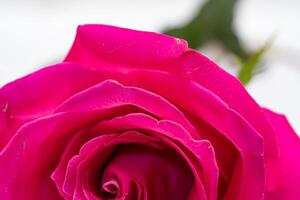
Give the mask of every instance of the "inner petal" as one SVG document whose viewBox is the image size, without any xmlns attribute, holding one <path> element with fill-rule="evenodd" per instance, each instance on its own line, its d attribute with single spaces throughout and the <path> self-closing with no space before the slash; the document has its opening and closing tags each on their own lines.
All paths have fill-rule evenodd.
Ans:
<svg viewBox="0 0 300 200">
<path fill-rule="evenodd" d="M 102 185 L 101 191 L 105 194 L 107 195 L 105 196 L 112 196 L 110 197 L 115 198 L 119 196 L 121 191 L 120 185 L 117 179 L 116 181 L 116 178 L 112 178 L 112 179 L 105 181 Z"/>
<path fill-rule="evenodd" d="M 133 192 L 129 185 L 133 182 L 139 182 L 144 191 L 142 191 L 144 198 L 153 199 L 188 199 L 190 193 L 194 182 L 192 173 L 184 159 L 180 157 L 180 155 L 170 148 L 158 149 L 144 145 L 132 144 L 128 145 L 120 145 L 111 159 L 107 164 L 107 165 L 103 172 L 101 186 L 102 195 L 107 199 L 115 199 L 121 197 L 125 197 L 129 192 Z M 134 191 L 137 193 L 141 193 L 141 191 Z"/>
</svg>

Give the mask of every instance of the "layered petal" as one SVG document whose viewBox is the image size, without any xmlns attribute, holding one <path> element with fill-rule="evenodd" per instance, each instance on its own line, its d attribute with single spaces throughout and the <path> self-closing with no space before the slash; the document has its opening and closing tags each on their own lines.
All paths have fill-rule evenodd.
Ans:
<svg viewBox="0 0 300 200">
<path fill-rule="evenodd" d="M 283 116 L 261 108 L 249 95 L 239 81 L 224 71 L 211 61 L 195 51 L 188 48 L 187 43 L 183 40 L 150 32 L 144 32 L 102 25 L 85 25 L 78 28 L 76 39 L 64 63 L 45 68 L 0 88 L 0 189 L 0 199 L 97 199 L 101 198 L 138 199 L 157 199 L 156 193 L 164 187 L 163 181 L 175 183 L 174 179 L 187 183 L 186 187 L 177 183 L 165 189 L 182 187 L 184 191 L 166 192 L 164 199 L 186 199 L 188 192 L 190 200 L 203 199 L 247 200 L 258 199 L 275 200 L 279 199 L 296 200 L 300 195 L 297 189 L 300 185 L 300 162 L 295 158 L 300 152 L 300 140 Z M 112 175 L 117 171 L 119 179 Z M 190 180 L 190 170 L 194 178 Z M 142 169 L 137 162 L 141 163 Z"/>
<path fill-rule="evenodd" d="M 73 95 L 97 83 L 98 83 L 98 74 L 94 75 L 92 71 L 86 70 L 78 64 L 66 63 L 62 63 L 50 67 L 46 67 L 31 74 L 10 83 L 0 89 L 0 121 L 1 119 L 0 128 L 0 150 L 4 147 L 12 136 L 16 133 L 17 129 L 27 122 L 34 120 L 52 113 L 56 108 L 60 104 Z"/>
<path fill-rule="evenodd" d="M 224 101 L 230 108 L 234 110 L 246 119 L 258 132 L 263 138 L 265 147 L 264 152 L 266 157 L 270 162 L 276 159 L 278 154 L 277 148 L 275 144 L 276 142 L 276 137 L 262 109 L 254 100 L 249 94 L 239 80 L 233 76 L 226 72 L 216 64 L 204 56 L 194 50 L 188 50 L 180 59 L 178 68 L 184 69 L 183 76 L 195 81 L 212 92 Z"/>
<path fill-rule="evenodd" d="M 276 165 L 273 165 L 266 169 L 269 173 L 266 197 L 267 200 L 278 200 L 282 199 L 291 200 L 295 200 L 300 198 L 300 190 L 299 192 L 300 184 L 300 161 L 298 158 L 300 154 L 300 139 L 299 137 L 292 128 L 284 115 L 278 114 L 264 108 L 264 112 L 265 112 L 273 127 L 277 137 L 278 143 L 277 141 L 279 152 L 279 158 L 276 163 Z"/>
<path fill-rule="evenodd" d="M 169 102 L 162 97 L 154 93 L 145 90 L 141 88 L 133 87 L 125 87 L 115 81 L 111 80 L 106 80 L 86 90 L 75 95 L 69 99 L 65 101 L 62 105 L 58 106 L 55 112 L 87 111 L 95 110 L 99 110 L 110 107 L 118 107 L 126 105 L 130 107 L 136 107 L 141 109 L 159 118 L 164 119 L 170 119 L 179 123 L 192 133 L 191 134 L 195 137 L 199 136 L 196 131 L 181 111 Z"/>
</svg>

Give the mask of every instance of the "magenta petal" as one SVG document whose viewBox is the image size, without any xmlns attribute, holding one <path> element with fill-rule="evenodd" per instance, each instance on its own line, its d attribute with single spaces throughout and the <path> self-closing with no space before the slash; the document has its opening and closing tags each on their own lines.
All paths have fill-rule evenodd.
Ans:
<svg viewBox="0 0 300 200">
<path fill-rule="evenodd" d="M 132 87 L 127 87 L 123 86 L 117 82 L 111 80 L 108 80 L 89 88 L 86 90 L 75 95 L 69 99 L 57 108 L 56 112 L 71 112 L 78 111 L 83 112 L 91 111 L 100 110 L 112 107 L 129 106 L 134 106 L 139 108 L 147 112 L 156 117 L 163 119 L 169 119 L 175 121 L 179 123 L 187 129 L 194 137 L 198 137 L 198 134 L 194 128 L 179 109 L 166 100 L 164 98 L 153 93 L 140 88 Z"/>
<path fill-rule="evenodd" d="M 242 116 L 263 136 L 265 145 L 265 153 L 267 157 L 276 158 L 277 154 L 277 150 L 274 144 L 276 142 L 274 133 L 262 109 L 253 99 L 248 93 L 242 84 L 234 77 L 228 73 L 218 66 L 213 62 L 204 56 L 193 50 L 189 50 L 182 56 L 178 67 L 186 70 L 182 74 L 183 76 L 195 81 L 212 92 L 224 101 L 230 108 L 234 110 Z"/>
<path fill-rule="evenodd" d="M 97 83 L 98 81 L 99 74 L 96 74 L 91 71 L 84 68 L 77 64 L 63 63 L 44 68 L 31 74 L 6 85 L 0 89 L 0 121 L 1 119 L 0 128 L 0 150 L 6 145 L 9 140 L 16 132 L 19 127 L 28 122 L 52 113 L 58 105 L 65 101 L 69 97 L 88 87 Z"/>
<path fill-rule="evenodd" d="M 295 132 L 290 125 L 285 116 L 275 113 L 269 110 L 265 109 L 264 111 L 269 119 L 276 134 L 278 147 L 279 151 L 279 157 L 277 161 L 276 165 L 270 165 L 269 168 L 266 168 L 269 176 L 267 180 L 267 192 L 266 196 L 268 200 L 278 200 L 282 199 L 289 200 L 296 200 L 300 198 L 300 162 L 299 158 L 300 152 L 300 138 Z"/>
<path fill-rule="evenodd" d="M 94 68 L 98 68 L 99 66 L 112 70 L 118 66 L 126 70 L 125 66 L 131 68 L 139 67 L 142 68 L 146 68 L 153 67 L 159 69 L 167 62 L 182 55 L 187 50 L 187 44 L 184 40 L 178 39 L 164 35 L 150 32 L 136 31 L 128 29 L 102 25 L 84 25 L 78 27 L 76 38 L 72 47 L 65 61 L 80 63 L 84 63 L 87 67 Z"/>
<path fill-rule="evenodd" d="M 61 199 L 54 184 L 49 177 L 49 170 L 55 166 L 55 161 L 59 155 L 56 154 L 61 148 L 64 140 L 61 140 L 62 143 L 57 143 L 54 147 L 52 143 L 55 136 L 50 137 L 56 130 L 59 135 L 60 132 L 55 129 L 60 122 L 60 117 L 59 115 L 48 120 L 41 120 L 22 127 L 7 146 L 1 151 L 0 158 L 0 188 L 5 188 L 4 190 L 0 189 L 0 197 L 3 199 L 22 199 L 26 200 L 39 199 Z M 29 181 L 30 179 L 30 184 L 25 184 Z M 48 125 L 51 124 L 51 129 Z M 48 191 L 42 191 L 46 189 Z"/>
<path fill-rule="evenodd" d="M 60 160 L 56 167 L 55 171 L 52 173 L 51 177 L 55 183 L 61 195 L 66 199 L 70 199 L 72 196 L 66 192 L 61 188 L 63 188 L 64 180 L 65 180 L 66 168 L 72 157 L 77 154 L 77 153 L 81 147 L 89 138 L 88 130 L 84 129 L 83 129 L 73 135 L 75 136 L 71 138 L 66 147 L 64 150 L 62 155 L 60 156 Z"/>
<path fill-rule="evenodd" d="M 67 170 L 65 174 L 65 178 L 63 184 L 64 185 L 56 185 L 58 186 L 60 191 L 65 195 L 63 196 L 67 195 L 72 198 L 73 198 L 75 189 L 76 181 L 76 173 L 77 167 L 80 162 L 80 158 L 79 156 L 75 156 L 69 160 Z"/>
</svg>

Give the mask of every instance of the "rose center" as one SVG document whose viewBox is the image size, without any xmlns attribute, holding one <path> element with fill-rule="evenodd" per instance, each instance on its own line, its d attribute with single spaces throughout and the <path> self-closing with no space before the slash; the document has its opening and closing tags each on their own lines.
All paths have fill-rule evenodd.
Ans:
<svg viewBox="0 0 300 200">
<path fill-rule="evenodd" d="M 133 144 L 128 145 L 120 145 L 115 151 L 112 157 L 108 162 L 102 173 L 101 193 L 105 199 L 127 199 L 131 196 L 139 195 L 139 198 L 158 199 L 171 199 L 175 200 L 183 199 L 187 199 L 193 185 L 193 176 L 185 160 L 173 150 L 169 148 L 165 148 L 159 149 L 141 145 Z"/>
<path fill-rule="evenodd" d="M 102 186 L 101 190 L 104 195 L 110 198 L 116 198 L 120 195 L 121 191 L 119 182 L 114 178 L 111 179 L 103 183 Z"/>
</svg>

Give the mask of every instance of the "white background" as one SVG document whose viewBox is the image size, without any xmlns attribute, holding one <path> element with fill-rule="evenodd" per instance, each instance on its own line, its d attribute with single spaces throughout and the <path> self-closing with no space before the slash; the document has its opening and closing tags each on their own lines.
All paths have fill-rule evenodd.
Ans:
<svg viewBox="0 0 300 200">
<path fill-rule="evenodd" d="M 193 15 L 197 8 L 203 1 L 195 0 L 89 0 L 82 1 L 76 0 L 53 0 L 49 1 L 31 0 L 22 1 L 14 0 L 0 0 L 0 86 L 37 69 L 43 66 L 55 63 L 63 59 L 73 41 L 77 24 L 94 23 L 108 24 L 143 30 L 160 31 L 168 25 L 173 25 L 187 21 Z M 236 19 L 236 26 L 245 44 L 253 48 L 260 46 L 270 37 L 275 37 L 275 41 L 268 55 L 267 71 L 255 77 L 248 87 L 250 94 L 262 105 L 285 114 L 299 134 L 300 130 L 300 46 L 299 38 L 300 34 L 300 0 L 244 0 L 239 2 L 239 8 Z"/>
</svg>

